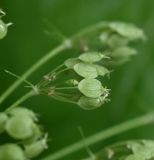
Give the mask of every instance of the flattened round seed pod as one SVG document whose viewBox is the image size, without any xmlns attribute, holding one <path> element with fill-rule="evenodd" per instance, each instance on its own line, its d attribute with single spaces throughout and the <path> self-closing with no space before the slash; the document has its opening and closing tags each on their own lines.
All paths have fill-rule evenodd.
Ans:
<svg viewBox="0 0 154 160">
<path fill-rule="evenodd" d="M 147 160 L 143 157 L 141 156 L 143 155 L 133 154 L 128 156 L 123 160 Z"/>
<path fill-rule="evenodd" d="M 78 102 L 78 104 L 82 109 L 87 110 L 92 110 L 102 106 L 103 102 L 101 97 L 95 98 L 91 98 L 83 96 L 81 97 L 80 98 Z"/>
<path fill-rule="evenodd" d="M 108 40 L 107 41 L 108 46 L 112 48 L 118 48 L 118 47 L 127 45 L 129 40 L 127 38 L 120 36 L 116 34 L 115 34 L 111 36 L 110 36 Z"/>
<path fill-rule="evenodd" d="M 34 123 L 32 119 L 30 117 L 21 115 L 17 115 L 19 116 L 14 116 L 9 119 L 8 120 L 6 124 L 6 130 L 8 134 L 12 137 L 16 139 L 25 139 L 31 137 L 33 133 L 33 123 Z"/>
<path fill-rule="evenodd" d="M 1 112 L 3 113 L 0 113 L 0 133 L 2 133 L 5 129 L 5 125 L 8 119 L 8 117 L 5 113 Z"/>
<path fill-rule="evenodd" d="M 75 79 L 70 79 L 66 81 L 66 84 L 73 86 L 77 86 L 79 82 Z"/>
<path fill-rule="evenodd" d="M 30 137 L 23 140 L 22 141 L 23 144 L 25 145 L 29 145 L 35 142 L 40 139 L 43 135 L 44 134 L 42 128 L 38 125 L 37 124 L 33 124 L 33 133 L 31 137 L 30 135 Z"/>
<path fill-rule="evenodd" d="M 16 107 L 18 108 L 15 108 L 9 111 L 9 114 L 13 116 L 19 116 L 17 115 L 21 116 L 24 115 L 22 116 L 27 116 L 31 118 L 36 121 L 38 120 L 38 119 L 35 113 L 32 111 L 26 108 L 20 107 Z"/>
<path fill-rule="evenodd" d="M 104 44 L 105 44 L 105 46 L 110 34 L 108 32 L 104 32 L 100 34 L 99 38 L 103 45 Z"/>
<path fill-rule="evenodd" d="M 123 36 L 133 40 L 138 39 L 145 39 L 145 36 L 142 30 L 134 25 L 133 24 L 118 22 L 113 22 L 109 24 L 109 26 L 112 30 L 117 32 L 119 34 Z"/>
<path fill-rule="evenodd" d="M 18 145 L 14 144 L 6 144 L 1 146 L 0 147 L 0 160 L 26 160 L 26 158 L 23 152 L 23 151 Z"/>
<path fill-rule="evenodd" d="M 0 18 L 0 39 L 4 38 L 6 36 L 7 32 L 7 26 Z"/>
<path fill-rule="evenodd" d="M 77 58 L 71 58 L 67 59 L 64 63 L 66 67 L 73 69 L 74 65 L 77 65 L 75 64 L 82 62 Z"/>
<path fill-rule="evenodd" d="M 111 74 L 110 73 L 110 71 L 106 68 L 102 66 L 94 64 L 93 66 L 96 68 L 97 72 L 98 75 L 103 76 Z"/>
<path fill-rule="evenodd" d="M 96 98 L 101 96 L 104 90 L 103 86 L 102 86 L 101 82 L 96 79 L 84 79 L 81 81 L 80 82 L 78 86 L 78 88 L 80 91 L 82 93 L 86 96 L 92 98 Z"/>
<path fill-rule="evenodd" d="M 74 67 L 75 72 L 79 75 L 85 78 L 96 78 L 98 75 L 96 70 L 95 67 L 94 68 L 92 64 L 88 64 L 84 63 L 81 62 L 81 63 L 76 64 Z"/>
<path fill-rule="evenodd" d="M 25 146 L 25 153 L 26 157 L 30 158 L 34 158 L 35 157 L 42 153 L 47 147 L 47 139 L 45 136 L 44 138 L 38 141 L 37 141 L 30 145 Z"/>
<path fill-rule="evenodd" d="M 136 55 L 137 53 L 138 52 L 134 49 L 126 46 L 121 46 L 123 47 L 120 47 L 116 49 L 112 52 L 111 53 L 112 57 L 122 57 L 127 58 L 133 55 Z"/>
<path fill-rule="evenodd" d="M 86 52 L 82 54 L 79 56 L 79 59 L 83 61 L 83 62 L 92 63 L 100 61 L 101 59 L 105 57 L 104 55 L 99 52 Z"/>
</svg>

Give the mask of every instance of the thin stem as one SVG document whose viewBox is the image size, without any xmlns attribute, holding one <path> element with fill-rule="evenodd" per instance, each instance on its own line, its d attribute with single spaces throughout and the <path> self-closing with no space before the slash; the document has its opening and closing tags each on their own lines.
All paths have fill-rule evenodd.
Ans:
<svg viewBox="0 0 154 160">
<path fill-rule="evenodd" d="M 100 22 L 100 23 L 93 25 L 82 30 L 81 30 L 75 34 L 69 39 L 65 39 L 65 40 L 62 44 L 58 45 L 55 49 L 51 50 L 51 51 L 41 58 L 31 67 L 17 80 L 0 96 L 0 104 L 16 89 L 19 85 L 33 73 L 43 65 L 56 55 L 58 55 L 58 54 L 66 49 L 71 48 L 73 47 L 72 43 L 77 39 L 82 36 L 83 36 L 88 33 L 92 33 L 91 32 L 106 26 L 106 23 L 104 22 Z"/>
<path fill-rule="evenodd" d="M 77 104 L 77 102 L 73 101 L 59 95 L 53 95 L 50 97 L 56 100 L 63 101 L 61 102 L 66 102 L 74 104 Z"/>
<path fill-rule="evenodd" d="M 4 111 L 7 112 L 8 112 L 12 109 L 18 106 L 29 98 L 35 95 L 36 95 L 33 90 L 29 92 L 23 96 L 15 102 L 9 107 Z"/>
<path fill-rule="evenodd" d="M 17 80 L 1 95 L 0 100 L 0 104 L 16 89 L 24 80 L 25 82 L 25 78 L 26 79 L 39 68 L 52 58 L 59 53 L 68 48 L 69 48 L 67 43 L 63 42 L 65 43 L 63 43 L 55 48 L 55 49 L 52 50 L 47 54 L 39 60 L 31 67 Z"/>
<path fill-rule="evenodd" d="M 127 121 L 115 126 L 108 129 L 104 130 L 89 137 L 85 139 L 86 146 L 87 145 L 94 145 L 96 143 L 111 137 L 129 130 L 146 125 L 154 122 L 154 113 L 152 113 Z M 82 140 L 80 141 L 75 143 L 50 155 L 45 158 L 41 159 L 44 160 L 57 160 L 62 158 L 68 155 L 85 147 Z"/>
<path fill-rule="evenodd" d="M 68 90 L 73 89 L 77 89 L 79 87 L 60 87 L 58 88 L 53 88 L 56 90 Z"/>
</svg>

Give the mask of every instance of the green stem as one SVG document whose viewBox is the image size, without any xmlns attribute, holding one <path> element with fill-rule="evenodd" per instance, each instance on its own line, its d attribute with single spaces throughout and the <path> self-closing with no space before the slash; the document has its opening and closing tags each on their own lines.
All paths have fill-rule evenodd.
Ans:
<svg viewBox="0 0 154 160">
<path fill-rule="evenodd" d="M 142 126 L 146 125 L 150 123 L 154 122 L 154 113 L 152 113 L 127 121 L 115 126 L 105 130 L 104 132 L 104 130 L 91 136 L 86 138 L 85 141 L 86 145 L 92 145 L 96 143 L 111 137 L 129 130 Z M 83 142 L 82 140 L 80 141 L 75 143 L 50 155 L 45 158 L 41 159 L 44 160 L 57 160 L 62 158 L 68 155 L 85 147 Z"/>
<path fill-rule="evenodd" d="M 9 107 L 4 111 L 7 112 L 8 112 L 12 109 L 18 106 L 23 102 L 25 101 L 29 98 L 35 95 L 36 95 L 33 90 L 29 92 L 20 98 Z"/>
<path fill-rule="evenodd" d="M 104 22 L 100 22 L 100 23 L 93 25 L 82 30 L 73 35 L 70 39 L 67 39 L 61 44 L 41 58 L 31 67 L 17 80 L 0 96 L 0 104 L 2 104 L 5 99 L 22 83 L 24 81 L 33 73 L 48 61 L 56 55 L 57 55 L 61 52 L 68 48 L 72 48 L 73 46 L 73 44 L 72 43 L 79 38 L 80 38 L 86 34 L 96 30 L 106 26 L 106 23 Z"/>
<path fill-rule="evenodd" d="M 66 49 L 69 48 L 68 44 L 65 42 L 63 43 L 62 44 L 58 46 L 43 57 L 39 60 L 31 67 L 17 80 L 1 95 L 0 100 L 0 105 L 15 89 L 33 73 L 44 64 L 56 55 Z"/>
<path fill-rule="evenodd" d="M 79 87 L 60 87 L 58 88 L 53 88 L 56 90 L 68 90 L 73 89 L 77 89 Z"/>
</svg>

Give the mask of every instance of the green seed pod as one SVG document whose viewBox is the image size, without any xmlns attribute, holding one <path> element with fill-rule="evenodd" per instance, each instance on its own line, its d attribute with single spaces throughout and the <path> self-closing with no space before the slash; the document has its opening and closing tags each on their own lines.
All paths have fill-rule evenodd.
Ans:
<svg viewBox="0 0 154 160">
<path fill-rule="evenodd" d="M 66 83 L 69 85 L 73 86 L 77 86 L 79 82 L 75 79 L 69 79 L 71 80 L 67 80 Z"/>
<path fill-rule="evenodd" d="M 18 146 L 19 145 L 14 144 L 7 144 L 0 146 L 0 160 L 26 160 L 26 156 L 25 158 L 23 150 Z"/>
<path fill-rule="evenodd" d="M 111 53 L 112 55 L 112 57 L 118 57 L 116 58 L 121 57 L 128 58 L 133 55 L 136 55 L 137 53 L 137 51 L 135 49 L 125 46 L 121 47 L 120 47 L 116 49 Z"/>
<path fill-rule="evenodd" d="M 91 98 L 95 98 L 99 97 L 103 94 L 104 90 L 103 86 L 102 86 L 101 82 L 96 79 L 84 79 L 81 81 L 80 82 L 78 86 L 78 88 L 80 91 L 82 93 L 86 96 Z"/>
<path fill-rule="evenodd" d="M 125 46 L 121 47 L 120 47 L 112 51 L 110 55 L 113 59 L 113 64 L 119 65 L 124 63 L 130 60 L 131 56 L 138 54 L 137 53 L 137 51 L 135 49 Z"/>
<path fill-rule="evenodd" d="M 0 18 L 0 39 L 2 39 L 6 36 L 7 32 L 7 26 Z"/>
<path fill-rule="evenodd" d="M 98 76 L 97 71 L 95 68 L 95 66 L 94 68 L 92 64 L 88 64 L 84 63 L 81 62 L 81 63 L 76 64 L 74 67 L 75 72 L 79 75 L 85 78 L 96 78 Z"/>
<path fill-rule="evenodd" d="M 97 72 L 98 75 L 103 76 L 111 74 L 110 73 L 110 71 L 106 68 L 102 66 L 94 64 L 93 66 L 96 68 Z"/>
<path fill-rule="evenodd" d="M 153 157 L 151 156 L 154 156 L 154 149 L 150 147 L 143 144 L 144 143 L 133 142 L 129 142 L 127 146 L 131 151 L 132 149 L 132 151 L 135 155 L 139 155 L 145 158 L 145 159 L 149 159 Z"/>
<path fill-rule="evenodd" d="M 109 27 L 114 31 L 115 31 L 122 36 L 123 36 L 131 40 L 141 39 L 145 39 L 145 36 L 143 31 L 139 28 L 132 24 L 125 23 L 119 22 L 111 22 L 113 23 L 109 23 Z"/>
<path fill-rule="evenodd" d="M 16 108 L 15 108 L 9 111 L 9 114 L 13 116 L 19 116 L 17 115 L 21 116 L 24 115 L 22 116 L 27 116 L 31 118 L 35 121 L 38 121 L 38 119 L 35 113 L 32 111 L 26 108 L 18 107 Z"/>
<path fill-rule="evenodd" d="M 108 32 L 105 32 L 101 33 L 99 38 L 103 45 L 106 45 L 106 43 L 110 35 Z"/>
<path fill-rule="evenodd" d="M 26 157 L 31 158 L 37 157 L 37 156 L 43 152 L 47 147 L 47 137 L 45 136 L 44 138 L 38 141 L 33 143 L 33 144 L 25 146 L 25 153 Z"/>
<path fill-rule="evenodd" d="M 91 98 L 83 96 L 79 99 L 78 104 L 82 109 L 87 110 L 92 110 L 102 106 L 102 104 L 105 102 L 103 102 L 101 97 L 95 98 Z"/>
<path fill-rule="evenodd" d="M 124 160 L 147 160 L 143 157 L 141 156 L 143 155 L 137 155 L 139 154 L 135 155 L 137 154 L 133 154 L 131 155 L 126 157 Z"/>
<path fill-rule="evenodd" d="M 35 124 L 33 124 L 33 132 L 32 136 L 28 138 L 23 141 L 24 144 L 30 144 L 36 141 L 42 137 L 43 136 L 43 132 L 40 127 L 41 126 L 39 126 Z"/>
<path fill-rule="evenodd" d="M 3 113 L 0 113 L 0 133 L 2 133 L 5 129 L 5 125 L 8 119 L 8 117 L 5 113 L 1 112 Z"/>
<path fill-rule="evenodd" d="M 120 36 L 116 34 L 115 34 L 110 37 L 109 38 L 107 41 L 108 46 L 113 49 L 116 48 L 120 47 L 121 46 L 126 46 L 127 45 L 129 40 L 126 38 Z"/>
<path fill-rule="evenodd" d="M 64 62 L 65 66 L 71 69 L 73 69 L 74 65 L 77 65 L 75 64 L 80 63 L 80 60 L 77 58 L 70 58 L 68 59 Z"/>
<path fill-rule="evenodd" d="M 14 116 L 9 119 L 8 120 L 6 124 L 6 130 L 8 134 L 12 137 L 16 139 L 25 139 L 31 137 L 33 133 L 33 123 L 34 123 L 32 119 L 29 117 L 25 115 L 26 116 L 22 115 L 17 115 L 19 116 Z"/>
<path fill-rule="evenodd" d="M 101 54 L 103 53 L 97 52 L 87 52 L 82 54 L 79 56 L 80 57 L 78 58 L 84 62 L 88 63 L 92 63 L 97 62 L 106 57 L 104 56 L 106 55 Z"/>
</svg>

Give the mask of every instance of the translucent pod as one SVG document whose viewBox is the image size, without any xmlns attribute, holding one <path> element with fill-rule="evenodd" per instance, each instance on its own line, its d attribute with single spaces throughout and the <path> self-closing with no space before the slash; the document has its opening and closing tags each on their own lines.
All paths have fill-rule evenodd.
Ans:
<svg viewBox="0 0 154 160">
<path fill-rule="evenodd" d="M 33 143 L 29 145 L 25 146 L 25 153 L 26 157 L 31 158 L 33 158 L 37 156 L 42 153 L 46 148 L 47 150 L 47 137 L 45 136 L 44 138 Z"/>
<path fill-rule="evenodd" d="M 33 134 L 29 137 L 28 138 L 23 140 L 23 142 L 22 140 L 23 144 L 27 145 L 32 143 L 38 140 L 38 138 L 39 140 L 41 136 L 42 138 L 43 133 L 44 135 L 43 131 L 40 126 L 34 123 L 32 129 L 33 127 Z"/>
<path fill-rule="evenodd" d="M 128 156 L 123 160 L 148 160 L 143 157 L 141 156 L 143 155 L 140 155 L 136 154 L 138 155 L 134 154 L 136 155 L 133 154 Z"/>
<path fill-rule="evenodd" d="M 8 28 L 7 24 L 5 24 L 0 18 L 0 39 L 2 39 L 6 36 L 7 32 L 7 28 Z"/>
<path fill-rule="evenodd" d="M 70 79 L 66 81 L 66 84 L 73 86 L 76 86 L 80 83 L 75 79 Z"/>
<path fill-rule="evenodd" d="M 132 24 L 120 22 L 112 22 L 110 23 L 109 24 L 109 28 L 116 32 L 122 36 L 123 36 L 131 40 L 141 39 L 145 39 L 145 36 L 143 30 L 142 30 L 134 25 Z"/>
<path fill-rule="evenodd" d="M 22 116 L 23 115 L 24 116 L 28 116 L 28 117 L 33 119 L 35 121 L 39 120 L 38 119 L 35 113 L 32 111 L 26 108 L 20 107 L 16 107 L 18 108 L 15 108 L 9 111 L 8 114 L 10 114 L 12 116 L 19 116 L 17 115 Z"/>
<path fill-rule="evenodd" d="M 78 102 L 78 104 L 82 109 L 87 110 L 92 110 L 100 107 L 104 104 L 104 100 L 103 97 L 93 98 L 91 98 L 83 96 L 81 97 L 80 98 Z"/>
<path fill-rule="evenodd" d="M 93 64 L 93 67 L 95 67 L 98 75 L 105 77 L 103 76 L 108 75 L 110 74 L 110 71 L 105 67 L 95 64 Z"/>
<path fill-rule="evenodd" d="M 82 63 L 83 62 L 76 64 L 74 67 L 75 72 L 79 75 L 85 78 L 96 78 L 98 76 L 96 68 L 95 67 L 94 68 L 92 64 Z"/>
<path fill-rule="evenodd" d="M 6 145 L 1 145 L 0 148 L 0 160 L 27 160 L 27 158 L 25 156 L 23 151 L 20 146 L 19 146 L 15 144 L 4 144 Z"/>
<path fill-rule="evenodd" d="M 128 44 L 129 40 L 126 38 L 116 34 L 111 35 L 108 39 L 107 42 L 106 42 L 109 47 L 113 49 L 116 48 L 123 46 L 126 46 Z"/>
<path fill-rule="evenodd" d="M 7 122 L 6 125 L 6 130 L 8 134 L 12 137 L 16 139 L 25 139 L 31 137 L 33 134 L 33 123 L 34 123 L 32 119 L 29 117 L 25 115 L 19 115 L 11 117 L 10 117 Z"/>
<path fill-rule="evenodd" d="M 97 62 L 103 59 L 104 58 L 106 58 L 106 56 L 99 52 L 84 52 L 86 53 L 82 53 L 79 57 L 80 60 L 87 63 L 92 63 Z"/>
<path fill-rule="evenodd" d="M 82 93 L 86 96 L 91 98 L 95 98 L 99 97 L 103 94 L 104 90 L 104 88 L 101 83 L 101 82 L 96 79 L 88 79 L 86 78 L 79 82 L 78 88 L 80 91 Z"/>
<path fill-rule="evenodd" d="M 8 117 L 6 113 L 2 112 L 0 114 L 0 133 L 1 133 L 5 130 L 5 126 L 8 119 Z"/>
<path fill-rule="evenodd" d="M 114 63 L 117 64 L 122 64 L 130 60 L 131 56 L 136 55 L 137 54 L 137 50 L 126 46 L 124 46 L 122 47 L 116 48 L 116 49 L 112 51 L 110 56 L 114 59 Z"/>
<path fill-rule="evenodd" d="M 64 62 L 65 66 L 71 69 L 73 69 L 74 65 L 77 65 L 75 64 L 82 62 L 77 58 L 70 58 L 68 59 Z"/>
</svg>

